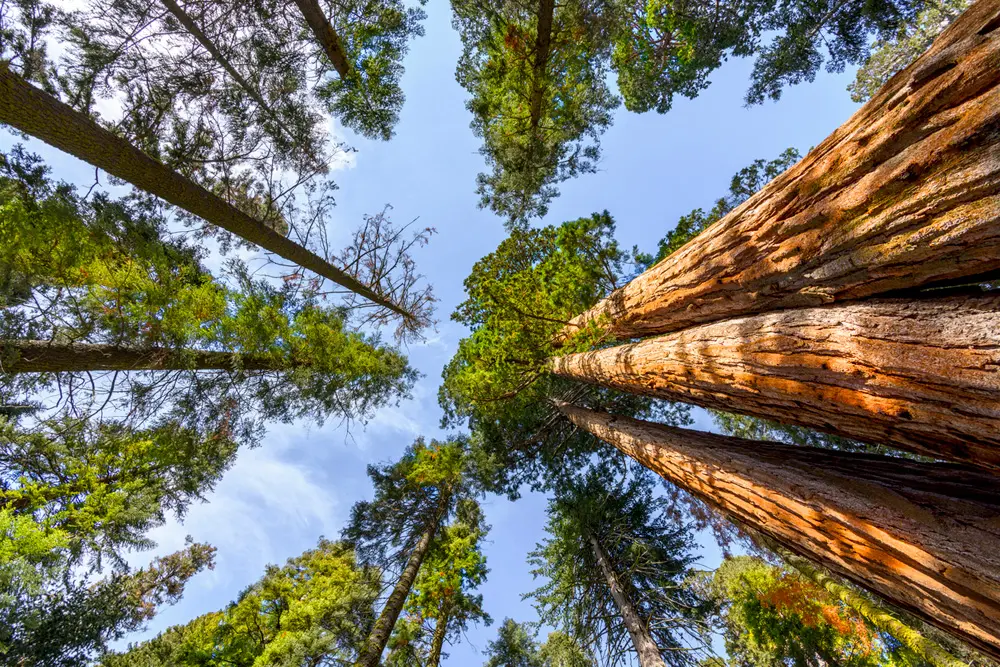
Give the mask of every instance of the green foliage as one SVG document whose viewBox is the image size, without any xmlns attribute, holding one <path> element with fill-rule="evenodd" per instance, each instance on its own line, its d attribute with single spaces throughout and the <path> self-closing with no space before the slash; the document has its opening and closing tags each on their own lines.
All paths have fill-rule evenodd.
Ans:
<svg viewBox="0 0 1000 667">
<path fill-rule="evenodd" d="M 163 241 L 164 221 L 139 201 L 80 198 L 70 186 L 51 184 L 38 158 L 17 149 L 0 159 L 0 189 L 5 195 L 0 208 L 0 299 L 11 305 L 0 314 L 2 338 L 48 340 L 55 345 L 83 342 L 170 353 L 182 366 L 180 370 L 105 374 L 107 381 L 92 385 L 93 374 L 77 372 L 5 375 L 0 382 L 0 394 L 6 403 L 23 401 L 37 392 L 61 388 L 70 408 L 111 408 L 129 414 L 133 424 L 157 415 L 169 415 L 194 427 L 228 431 L 241 441 L 254 443 L 264 421 L 290 421 L 298 417 L 365 419 L 380 405 L 407 394 L 417 375 L 398 350 L 381 344 L 379 339 L 350 330 L 343 311 L 323 305 L 319 297 L 290 282 L 279 288 L 251 277 L 241 264 L 229 263 L 229 283 L 214 278 L 199 265 L 194 251 L 180 243 Z M 200 352 L 225 353 L 229 368 L 204 371 L 198 361 Z M 16 352 L 11 348 L 1 351 L 5 362 Z M 76 404 L 86 396 L 90 406 Z"/>
<path fill-rule="evenodd" d="M 753 557 L 743 556 L 727 559 L 714 574 L 709 587 L 722 625 L 730 665 L 779 666 L 793 664 L 805 667 L 836 664 L 848 667 L 867 667 L 908 664 L 889 650 L 880 636 L 868 628 L 858 613 L 831 597 L 826 591 L 795 573 Z"/>
<path fill-rule="evenodd" d="M 405 609 L 411 617 L 434 622 L 435 631 L 443 631 L 446 639 L 454 641 L 464 633 L 470 623 L 484 622 L 487 626 L 493 621 L 483 608 L 482 595 L 472 592 L 485 581 L 488 570 L 481 546 L 489 528 L 486 524 L 480 506 L 474 499 L 466 498 L 457 502 L 455 519 L 439 531 L 423 563 L 406 604 Z"/>
<path fill-rule="evenodd" d="M 472 334 L 460 342 L 458 351 L 445 368 L 439 398 L 448 426 L 468 421 L 473 433 L 470 443 L 477 474 L 490 490 L 516 497 L 523 482 L 542 489 L 584 462 L 592 452 L 607 449 L 594 438 L 576 429 L 558 416 L 548 399 L 557 398 L 626 415 L 653 416 L 674 423 L 686 423 L 686 408 L 597 387 L 586 386 L 554 377 L 547 370 L 548 359 L 557 352 L 553 340 L 569 319 L 590 307 L 627 278 L 628 257 L 614 239 L 614 221 L 607 212 L 555 226 L 533 229 L 516 229 L 494 252 L 477 262 L 465 283 L 467 297 L 451 318 L 471 328 Z M 602 342 L 599 329 L 589 328 L 560 350 L 586 349 Z"/>
<path fill-rule="evenodd" d="M 858 70 L 854 82 L 847 87 L 853 101 L 864 102 L 872 98 L 885 83 L 895 74 L 908 66 L 927 50 L 940 33 L 971 4 L 971 0 L 943 0 L 939 2 L 930 3 L 917 14 L 915 20 L 902 23 L 895 32 L 881 37 L 874 43 L 870 54 Z"/>
<path fill-rule="evenodd" d="M 475 482 L 468 474 L 467 443 L 461 439 L 453 439 L 443 442 L 418 440 L 408 447 L 400 461 L 379 466 L 369 465 L 368 474 L 375 489 L 372 501 L 360 501 L 352 507 L 351 518 L 341 535 L 356 550 L 360 561 L 384 568 L 402 567 L 422 534 L 433 521 L 444 522 L 460 501 L 475 492 Z"/>
<path fill-rule="evenodd" d="M 489 643 L 485 653 L 489 658 L 483 667 L 593 667 L 595 663 L 574 640 L 564 633 L 558 631 L 550 633 L 546 642 L 539 646 L 535 640 L 535 631 L 527 624 L 520 624 L 507 617 L 498 630 L 497 638 Z"/>
<path fill-rule="evenodd" d="M 633 647 L 619 607 L 612 595 L 607 576 L 599 565 L 594 540 L 606 555 L 614 575 L 631 605 L 635 608 L 667 665 L 693 665 L 696 651 L 680 650 L 705 643 L 705 605 L 688 581 L 694 543 L 690 531 L 672 520 L 664 511 L 664 500 L 654 494 L 654 482 L 644 469 L 619 481 L 613 479 L 618 471 L 604 464 L 590 469 L 579 478 L 565 485 L 549 506 L 548 537 L 530 556 L 534 575 L 544 577 L 548 581 L 529 595 L 535 602 L 541 621 L 563 630 L 595 655 L 605 655 L 608 665 L 624 664 Z"/>
<path fill-rule="evenodd" d="M 354 658 L 374 619 L 374 602 L 380 592 L 378 571 L 357 565 L 352 549 L 344 544 L 320 539 L 318 547 L 289 560 L 284 567 L 269 566 L 261 579 L 246 590 L 225 610 L 200 617 L 185 625 L 171 628 L 153 639 L 131 647 L 127 652 L 106 656 L 101 664 L 109 667 L 128 666 L 149 667 L 207 667 L 221 665 L 262 665 L 290 667 L 307 664 L 345 664 Z"/>
<path fill-rule="evenodd" d="M 472 129 L 483 140 L 482 153 L 492 173 L 479 175 L 477 182 L 482 205 L 507 218 L 509 226 L 524 226 L 529 217 L 545 215 L 549 201 L 557 195 L 556 184 L 579 174 L 595 171 L 599 156 L 599 136 L 611 122 L 611 112 L 619 103 L 605 86 L 606 66 L 589 52 L 585 36 L 595 18 L 594 8 L 585 3 L 557 3 L 551 14 L 548 49 L 540 49 L 537 35 L 542 18 L 537 5 L 509 1 L 453 0 L 453 24 L 462 36 L 463 50 L 455 77 L 471 95 L 466 107 L 473 113 Z"/>
<path fill-rule="evenodd" d="M 330 70 L 331 65 L 323 58 L 323 82 L 317 90 L 318 97 L 344 125 L 367 137 L 389 140 L 392 136 L 404 101 L 400 80 L 404 69 L 402 63 L 412 39 L 425 33 L 421 23 L 427 16 L 421 8 L 407 7 L 398 0 L 352 0 L 348 2 L 330 2 L 328 14 L 333 27 L 340 39 L 352 67 L 349 78 L 344 79 Z"/>
</svg>

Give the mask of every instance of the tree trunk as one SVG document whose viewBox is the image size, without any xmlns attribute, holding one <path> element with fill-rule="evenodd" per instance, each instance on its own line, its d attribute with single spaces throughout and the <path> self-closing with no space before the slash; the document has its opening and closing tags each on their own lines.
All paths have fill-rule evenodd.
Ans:
<svg viewBox="0 0 1000 667">
<path fill-rule="evenodd" d="M 933 667 L 968 667 L 966 663 L 947 652 L 944 648 L 895 616 L 879 602 L 869 598 L 850 587 L 837 581 L 826 572 L 818 568 L 810 561 L 774 543 L 776 550 L 783 560 L 814 584 L 824 589 L 835 599 L 839 600 L 864 618 L 876 630 L 889 634 L 901 643 L 903 647 L 919 657 Z"/>
<path fill-rule="evenodd" d="M 619 582 L 616 574 L 603 549 L 595 536 L 588 534 L 587 536 L 598 564 L 609 588 L 618 610 L 631 638 L 639 660 L 640 667 L 666 667 L 656 644 L 649 633 L 647 625 L 639 615 L 636 609 Z"/>
<path fill-rule="evenodd" d="M 545 73 L 550 53 L 555 4 L 554 0 L 539 0 L 537 19 L 536 40 L 534 55 L 532 89 L 530 101 L 530 123 L 533 131 L 538 128 L 541 118 L 542 103 L 546 86 L 544 85 Z"/>
<path fill-rule="evenodd" d="M 355 667 L 376 667 L 380 664 L 381 656 L 386 646 L 407 598 L 436 532 L 446 512 L 450 498 L 448 494 L 442 493 L 437 510 L 425 528 L 406 565 L 361 651 Z"/>
<path fill-rule="evenodd" d="M 342 79 L 347 79 L 351 73 L 351 66 L 344 51 L 339 37 L 328 20 L 317 0 L 294 0 L 317 40 Z"/>
<path fill-rule="evenodd" d="M 996 520 L 1000 513 L 1000 492 L 995 477 L 967 467 L 746 440 L 670 427 L 592 411 L 555 401 L 555 406 L 577 425 L 739 522 L 772 538 L 784 547 L 881 596 L 895 606 L 941 628 L 996 659 L 1000 657 L 1000 531 Z"/>
<path fill-rule="evenodd" d="M 699 236 L 573 321 L 562 334 L 571 334 L 583 323 L 596 320 L 618 339 L 642 337 L 678 330 L 699 323 L 779 309 L 814 306 L 1000 271 L 1000 45 L 1000 0 L 979 0 L 940 35 L 926 54 L 888 82 L 876 96 L 801 161 Z"/>
<path fill-rule="evenodd" d="M 11 71 L 6 63 L 0 61 L 0 121 L 41 140 L 201 218 L 287 260 L 310 270 L 337 284 L 403 316 L 413 317 L 351 276 L 302 246 L 286 238 L 180 174 L 170 169 L 62 102 L 29 84 Z"/>
<path fill-rule="evenodd" d="M 430 651 L 427 663 L 427 667 L 439 667 L 441 655 L 443 650 L 443 644 L 446 637 L 450 611 L 450 607 L 446 604 L 436 622 Z"/>
<path fill-rule="evenodd" d="M 890 299 L 779 312 L 706 324 L 632 344 L 554 358 L 551 369 L 560 376 L 632 392 L 814 428 L 871 443 L 891 446 L 931 457 L 979 465 L 1000 472 L 1000 295 L 980 294 L 921 300 Z"/>
<path fill-rule="evenodd" d="M 102 371 L 228 370 L 277 371 L 290 369 L 295 364 L 267 355 L 246 355 L 222 351 L 176 350 L 165 348 L 139 348 L 100 344 L 78 343 L 56 344 L 42 340 L 0 340 L 0 373 L 48 373 Z M 17 353 L 14 359 L 4 360 L 12 351 Z"/>
</svg>

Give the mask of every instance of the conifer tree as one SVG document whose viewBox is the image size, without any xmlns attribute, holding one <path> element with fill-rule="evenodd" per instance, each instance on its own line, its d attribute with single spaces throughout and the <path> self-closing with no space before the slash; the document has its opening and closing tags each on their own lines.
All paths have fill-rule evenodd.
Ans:
<svg viewBox="0 0 1000 667">
<path fill-rule="evenodd" d="M 369 466 L 368 473 L 375 488 L 374 500 L 358 502 L 352 509 L 350 522 L 343 532 L 344 539 L 355 548 L 362 563 L 378 567 L 387 572 L 400 573 L 356 662 L 359 667 L 373 667 L 379 663 L 400 615 L 434 543 L 435 538 L 461 499 L 469 497 L 475 488 L 474 481 L 468 474 L 468 461 L 465 441 L 455 439 L 444 442 L 432 441 L 428 443 L 421 439 L 409 447 L 401 460 L 380 466 Z"/>
<path fill-rule="evenodd" d="M 550 504 L 549 536 L 532 554 L 533 574 L 550 580 L 532 593 L 542 621 L 562 628 L 595 655 L 604 655 L 608 665 L 625 664 L 627 655 L 635 655 L 641 667 L 694 664 L 696 650 L 704 640 L 704 603 L 686 580 L 692 562 L 692 538 L 685 528 L 676 526 L 662 511 L 662 502 L 653 495 L 653 479 L 639 468 L 631 477 L 615 483 L 616 470 L 601 464 L 565 486 Z"/>
</svg>

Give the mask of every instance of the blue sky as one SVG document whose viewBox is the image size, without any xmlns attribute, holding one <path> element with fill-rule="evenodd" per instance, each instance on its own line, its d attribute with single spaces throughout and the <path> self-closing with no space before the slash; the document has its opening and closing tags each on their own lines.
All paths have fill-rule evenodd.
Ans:
<svg viewBox="0 0 1000 667">
<path fill-rule="evenodd" d="M 393 204 L 393 220 L 435 227 L 439 233 L 415 257 L 437 294 L 439 327 L 424 343 L 410 346 L 411 363 L 425 374 L 410 401 L 381 411 L 365 428 L 355 427 L 350 435 L 333 423 L 322 427 L 307 423 L 271 427 L 261 447 L 244 453 L 205 503 L 192 507 L 182 524 L 174 520 L 153 532 L 158 549 L 135 556 L 136 565 L 182 547 L 185 534 L 218 547 L 217 567 L 192 579 L 181 603 L 164 610 L 150 625 L 146 635 L 222 607 L 262 574 L 266 563 L 280 563 L 314 545 L 320 536 L 337 537 L 353 503 L 372 494 L 364 470 L 369 463 L 395 459 L 417 436 L 441 437 L 436 394 L 442 368 L 465 331 L 447 318 L 463 295 L 462 282 L 476 260 L 493 250 L 504 236 L 502 221 L 477 207 L 474 179 L 483 166 L 464 105 L 465 94 L 452 75 L 461 49 L 445 0 L 432 0 L 427 7 L 426 36 L 416 41 L 408 57 L 403 85 L 407 98 L 395 138 L 386 144 L 343 134 L 358 150 L 348 166 L 334 175 L 340 187 L 331 229 L 345 235 L 360 223 L 362 215 Z M 622 245 L 651 249 L 682 215 L 697 207 L 709 208 L 726 190 L 732 174 L 755 159 L 774 157 L 792 146 L 804 153 L 845 121 L 856 108 L 845 89 L 853 74 L 821 74 L 814 83 L 788 89 L 780 102 L 745 110 L 742 103 L 751 64 L 737 59 L 714 74 L 712 84 L 697 100 L 679 100 L 667 115 L 619 113 L 604 139 L 600 172 L 564 184 L 544 223 L 557 223 L 607 209 L 614 215 Z M 503 617 L 534 621 L 534 610 L 520 596 L 535 587 L 524 557 L 543 537 L 545 498 L 529 492 L 514 504 L 492 496 L 483 503 L 492 529 L 485 551 L 492 571 L 482 590 L 486 608 L 496 621 L 492 628 L 474 628 L 460 645 L 450 648 L 445 666 L 479 666 L 482 652 Z M 33 141 L 29 146 L 44 156 L 58 177 L 89 187 L 94 170 Z M 704 565 L 712 568 L 719 558 L 714 545 L 704 544 Z M 7 149 L 15 139 L 3 133 L 0 148 Z M 711 427 L 703 413 L 698 426 Z"/>
</svg>

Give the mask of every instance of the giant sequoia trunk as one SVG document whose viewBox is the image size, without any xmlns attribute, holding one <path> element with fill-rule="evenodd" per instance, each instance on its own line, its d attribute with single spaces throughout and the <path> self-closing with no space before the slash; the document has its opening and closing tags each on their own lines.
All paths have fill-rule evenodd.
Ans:
<svg viewBox="0 0 1000 667">
<path fill-rule="evenodd" d="M 922 300 L 890 299 L 785 311 L 711 323 L 627 345 L 555 358 L 551 364 L 555 374 L 604 386 L 810 427 L 876 444 L 882 444 L 941 459 L 977 464 L 1000 472 L 1000 296 L 978 293 Z"/>
<path fill-rule="evenodd" d="M 694 324 L 784 308 L 813 306 L 1000 271 L 1000 81 L 1000 0 L 980 0 L 943 32 L 925 55 L 889 81 L 875 97 L 801 161 L 703 233 L 572 322 L 563 333 L 573 333 L 581 323 L 596 320 L 617 338 L 642 337 L 682 329 Z"/>
<path fill-rule="evenodd" d="M 326 17 L 318 0 L 294 0 L 317 40 L 342 79 L 347 79 L 351 73 L 351 67 L 339 37 Z"/>
<path fill-rule="evenodd" d="M 632 641 L 637 654 L 640 667 L 666 667 L 657 646 L 649 632 L 646 624 L 618 580 L 616 573 L 598 539 L 592 535 L 588 535 L 588 540 L 596 560 Z"/>
<path fill-rule="evenodd" d="M 438 528 L 446 513 L 450 499 L 448 493 L 442 493 L 435 513 L 430 517 L 397 582 L 361 651 L 354 667 L 376 667 L 380 664 L 382 654 L 386 646 L 407 598 Z"/>
<path fill-rule="evenodd" d="M 0 60 L 0 121 L 47 143 L 107 172 L 293 263 L 308 269 L 355 293 L 404 316 L 410 315 L 348 274 L 302 246 L 286 238 L 187 178 L 148 156 L 137 148 L 97 124 L 88 117 L 31 85 L 12 72 L 7 64 Z"/>
<path fill-rule="evenodd" d="M 268 355 L 237 354 L 232 352 L 128 347 L 102 344 L 76 343 L 57 344 L 42 340 L 0 340 L 0 373 L 49 373 L 103 371 L 231 370 L 270 371 L 289 370 L 295 363 Z"/>
<path fill-rule="evenodd" d="M 889 602 L 958 637 L 994 658 L 1000 658 L 1000 494 L 995 477 L 963 466 L 930 463 L 746 440 L 670 427 L 583 409 L 559 401 L 555 404 L 574 424 L 611 444 L 625 454 L 739 522 L 774 539 L 784 547 L 885 598 Z"/>
</svg>

